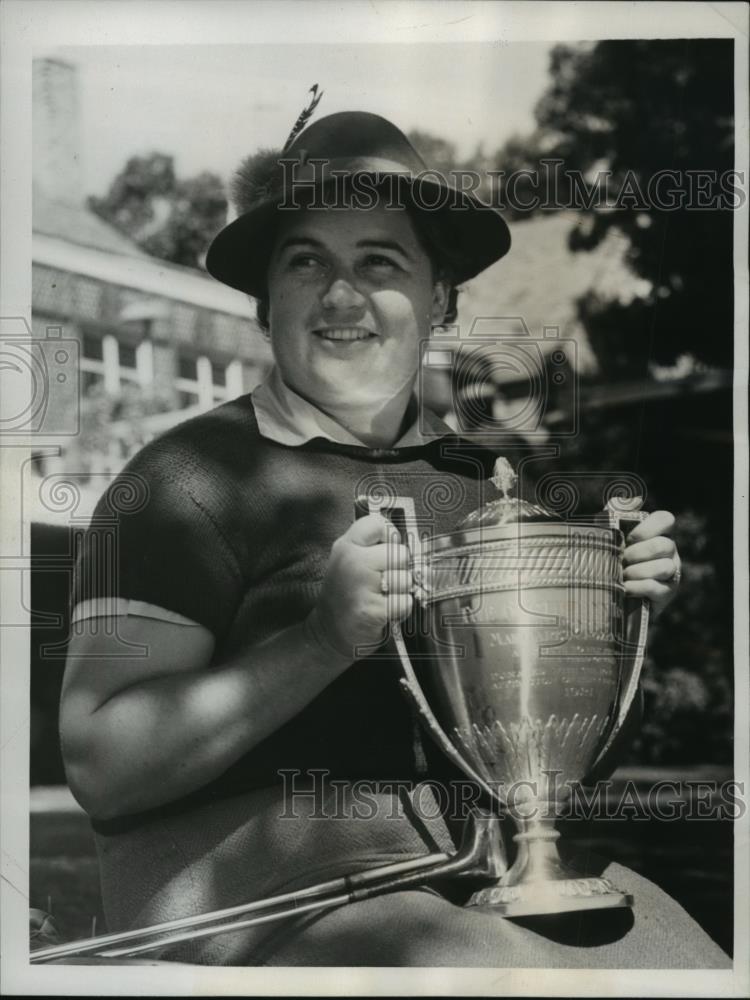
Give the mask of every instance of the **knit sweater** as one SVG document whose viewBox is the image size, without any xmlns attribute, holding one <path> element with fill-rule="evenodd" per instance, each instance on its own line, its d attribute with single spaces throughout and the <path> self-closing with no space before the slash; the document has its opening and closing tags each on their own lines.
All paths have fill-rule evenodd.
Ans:
<svg viewBox="0 0 750 1000">
<path fill-rule="evenodd" d="M 376 449 L 339 444 L 319 438 L 293 449 L 260 436 L 249 394 L 182 424 L 145 447 L 130 462 L 100 500 L 78 556 L 71 602 L 107 596 L 139 600 L 171 610 L 207 627 L 216 639 L 212 664 L 228 660 L 280 630 L 305 618 L 315 605 L 332 543 L 352 524 L 356 497 L 384 490 L 414 498 L 420 533 L 444 533 L 484 501 L 483 488 L 496 456 L 464 439 L 449 436 L 415 447 Z M 280 782 L 279 770 L 326 770 L 336 779 L 413 780 L 423 776 L 428 758 L 410 709 L 398 686 L 398 662 L 383 649 L 375 656 L 355 662 L 296 715 L 207 786 L 155 812 L 181 810 L 193 804 Z M 104 540 L 116 512 L 114 556 Z M 122 821 L 98 824 L 102 831 L 122 827 Z M 131 826 L 153 812 L 129 819 Z"/>
</svg>

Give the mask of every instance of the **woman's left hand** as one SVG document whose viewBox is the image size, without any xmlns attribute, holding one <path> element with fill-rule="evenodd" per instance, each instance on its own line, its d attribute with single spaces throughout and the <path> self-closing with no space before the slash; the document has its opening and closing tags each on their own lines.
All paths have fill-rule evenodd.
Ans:
<svg viewBox="0 0 750 1000">
<path fill-rule="evenodd" d="M 669 511 L 656 511 L 651 513 L 627 535 L 623 557 L 625 590 L 629 596 L 645 598 L 651 601 L 653 614 L 659 614 L 674 597 L 678 589 L 681 573 L 681 561 L 676 545 L 671 536 L 675 525 L 675 517 Z"/>
</svg>

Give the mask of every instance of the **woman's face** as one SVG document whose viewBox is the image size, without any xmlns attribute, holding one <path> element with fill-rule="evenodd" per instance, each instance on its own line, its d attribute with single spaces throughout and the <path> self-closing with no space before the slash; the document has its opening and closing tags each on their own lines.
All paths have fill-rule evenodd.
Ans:
<svg viewBox="0 0 750 1000">
<path fill-rule="evenodd" d="M 429 336 L 432 324 L 442 321 L 447 291 L 443 284 L 433 282 L 431 263 L 419 241 L 407 211 L 379 206 L 370 210 L 350 209 L 297 211 L 281 220 L 268 270 L 269 320 L 272 350 L 283 381 L 300 395 L 322 408 L 381 406 L 413 384 L 418 368 L 421 341 Z"/>
</svg>

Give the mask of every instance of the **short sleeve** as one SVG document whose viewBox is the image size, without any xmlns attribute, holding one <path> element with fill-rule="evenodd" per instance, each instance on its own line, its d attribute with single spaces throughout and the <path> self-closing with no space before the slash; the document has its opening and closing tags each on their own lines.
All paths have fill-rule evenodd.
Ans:
<svg viewBox="0 0 750 1000">
<path fill-rule="evenodd" d="M 162 454 L 149 452 L 142 461 L 134 461 L 113 482 L 98 502 L 88 528 L 78 541 L 70 607 L 104 597 L 137 601 L 163 608 L 207 627 L 218 640 L 230 625 L 242 595 L 240 567 L 215 512 L 215 484 L 203 481 L 199 466 L 177 462 L 169 452 Z"/>
</svg>

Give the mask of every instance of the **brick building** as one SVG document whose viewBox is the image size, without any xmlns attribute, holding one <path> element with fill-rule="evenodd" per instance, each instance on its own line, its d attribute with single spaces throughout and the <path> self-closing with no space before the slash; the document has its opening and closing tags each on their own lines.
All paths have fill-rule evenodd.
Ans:
<svg viewBox="0 0 750 1000">
<path fill-rule="evenodd" d="M 150 256 L 87 208 L 82 190 L 79 100 L 76 67 L 55 59 L 38 59 L 33 63 L 33 151 L 32 328 L 35 337 L 62 336 L 78 342 L 78 387 L 82 420 L 80 433 L 63 440 L 55 455 L 45 448 L 38 456 L 38 473 L 73 473 L 84 490 L 93 473 L 114 474 L 147 439 L 181 420 L 250 390 L 263 378 L 270 365 L 270 351 L 258 328 L 252 303 L 245 296 L 222 285 L 200 271 L 174 265 Z M 69 407 L 72 399 L 50 392 L 50 407 Z M 92 485 L 90 501 L 101 491 Z"/>
</svg>

